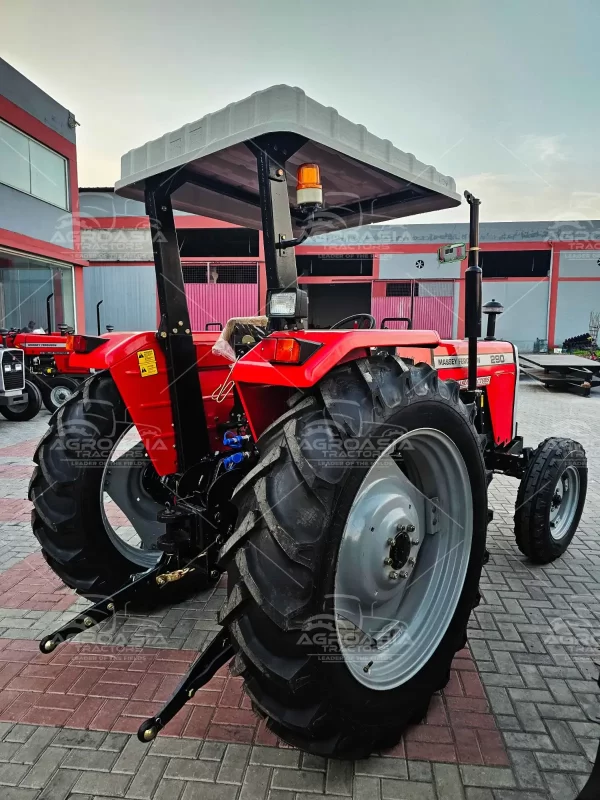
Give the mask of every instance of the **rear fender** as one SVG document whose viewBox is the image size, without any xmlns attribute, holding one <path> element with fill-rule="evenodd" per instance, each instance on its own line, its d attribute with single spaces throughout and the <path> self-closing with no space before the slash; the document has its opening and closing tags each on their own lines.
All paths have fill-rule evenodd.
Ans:
<svg viewBox="0 0 600 800">
<path fill-rule="evenodd" d="M 162 476 L 177 473 L 177 463 L 172 413 L 165 355 L 154 331 L 139 333 L 116 333 L 105 336 L 106 342 L 88 354 L 73 354 L 71 366 L 83 369 L 108 369 L 138 431 L 147 452 L 158 474 Z M 227 422 L 233 402 L 233 396 L 230 391 L 221 402 L 214 401 L 213 396 L 229 374 L 231 363 L 211 353 L 211 348 L 219 333 L 208 332 L 194 335 L 200 383 L 211 445 L 215 449 L 222 449 L 221 439 L 216 430 L 218 423 Z"/>
<path fill-rule="evenodd" d="M 428 356 L 429 350 L 440 343 L 438 334 L 432 331 L 372 330 L 318 330 L 282 331 L 271 334 L 274 338 L 292 338 L 309 342 L 319 347 L 302 364 L 296 365 L 273 363 L 265 358 L 266 346 L 263 340 L 236 362 L 232 372 L 253 436 L 257 439 L 271 423 L 287 410 L 287 400 L 298 391 L 312 388 L 335 367 L 345 362 L 367 357 L 376 349 L 405 346 L 410 346 L 417 352 L 422 352 L 424 361 Z"/>
</svg>

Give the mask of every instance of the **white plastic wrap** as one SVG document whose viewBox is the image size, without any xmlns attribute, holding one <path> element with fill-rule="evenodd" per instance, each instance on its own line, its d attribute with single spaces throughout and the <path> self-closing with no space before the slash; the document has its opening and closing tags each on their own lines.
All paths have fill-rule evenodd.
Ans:
<svg viewBox="0 0 600 800">
<path fill-rule="evenodd" d="M 247 317 L 233 318 L 229 319 L 212 348 L 212 352 L 216 355 L 223 357 L 232 362 L 236 361 L 236 356 L 231 341 L 236 325 L 252 325 L 258 327 L 266 327 L 268 321 L 266 316 L 257 316 L 253 317 Z"/>
</svg>

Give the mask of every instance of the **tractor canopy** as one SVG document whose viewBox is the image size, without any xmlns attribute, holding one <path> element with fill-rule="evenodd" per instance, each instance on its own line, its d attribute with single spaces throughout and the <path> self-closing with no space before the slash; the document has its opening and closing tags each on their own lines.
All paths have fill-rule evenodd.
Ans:
<svg viewBox="0 0 600 800">
<path fill-rule="evenodd" d="M 294 234 L 301 230 L 303 217 L 296 208 L 295 181 L 297 167 L 312 162 L 320 167 L 324 205 L 318 225 L 312 227 L 312 234 L 388 220 L 460 205 L 454 180 L 369 132 L 363 125 L 356 124 L 310 98 L 300 88 L 277 85 L 254 94 L 130 151 L 121 158 L 121 178 L 114 186 L 118 194 L 143 201 L 146 182 L 164 176 L 165 181 L 174 180 L 178 187 L 172 195 L 173 208 L 257 229 L 262 227 L 256 151 L 267 136 L 272 143 L 274 133 L 279 136 L 281 157 L 278 162 L 285 165 Z"/>
</svg>

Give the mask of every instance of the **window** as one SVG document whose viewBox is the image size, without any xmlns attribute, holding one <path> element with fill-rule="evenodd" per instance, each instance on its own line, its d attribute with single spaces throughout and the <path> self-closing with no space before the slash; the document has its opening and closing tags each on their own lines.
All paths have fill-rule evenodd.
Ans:
<svg viewBox="0 0 600 800">
<path fill-rule="evenodd" d="M 240 227 L 232 228 L 214 229 L 207 228 L 195 229 L 178 229 L 177 234 L 181 258 L 208 258 L 259 257 L 259 235 L 258 231 Z"/>
<path fill-rule="evenodd" d="M 414 297 L 419 295 L 419 284 L 415 283 L 411 293 L 411 282 L 403 282 L 401 283 L 387 283 L 386 288 L 386 296 L 390 297 L 397 296 L 406 296 L 410 297 L 412 292 Z"/>
<path fill-rule="evenodd" d="M 258 281 L 257 264 L 240 262 L 231 263 L 219 262 L 198 263 L 196 264 L 187 262 L 182 265 L 185 283 L 231 283 L 240 284 L 245 283 L 256 284 Z"/>
<path fill-rule="evenodd" d="M 296 254 L 297 271 L 300 278 L 305 277 L 368 276 L 373 276 L 373 260 L 371 255 L 360 256 L 353 254 L 342 255 L 333 253 L 318 256 L 302 255 Z"/>
<path fill-rule="evenodd" d="M 68 209 L 67 164 L 66 159 L 14 128 L 0 121 L 0 182 L 64 209 Z"/>
<path fill-rule="evenodd" d="M 54 262 L 24 256 L 0 249 L 0 327 L 10 328 L 15 327 L 21 329 L 33 321 L 34 327 L 47 328 L 47 313 L 46 298 L 51 295 L 51 313 L 52 325 L 55 330 L 59 322 L 74 326 L 73 274 L 70 267 Z"/>
<path fill-rule="evenodd" d="M 480 258 L 483 279 L 490 278 L 543 278 L 548 276 L 550 270 L 551 252 L 549 248 L 542 251 L 535 250 L 525 251 L 481 251 Z"/>
</svg>

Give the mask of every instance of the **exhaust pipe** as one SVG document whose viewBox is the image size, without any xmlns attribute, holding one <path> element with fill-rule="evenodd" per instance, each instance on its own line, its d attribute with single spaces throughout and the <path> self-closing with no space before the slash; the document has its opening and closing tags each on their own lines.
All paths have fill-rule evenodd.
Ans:
<svg viewBox="0 0 600 800">
<path fill-rule="evenodd" d="M 482 271 L 479 265 L 479 207 L 481 201 L 465 190 L 464 195 L 470 207 L 469 240 L 468 267 L 465 274 L 465 335 L 468 341 L 468 391 L 475 391 L 477 387 L 477 344 L 481 328 L 482 298 Z"/>
</svg>

